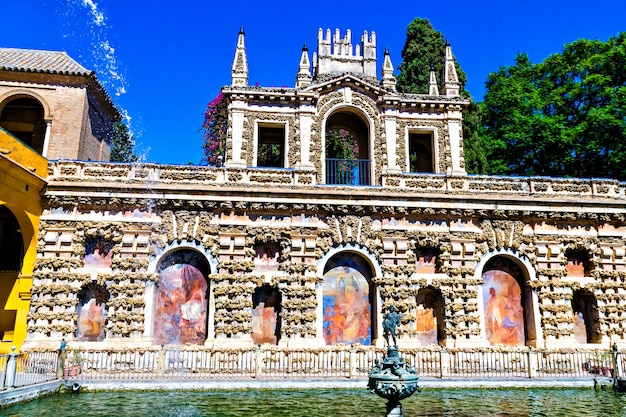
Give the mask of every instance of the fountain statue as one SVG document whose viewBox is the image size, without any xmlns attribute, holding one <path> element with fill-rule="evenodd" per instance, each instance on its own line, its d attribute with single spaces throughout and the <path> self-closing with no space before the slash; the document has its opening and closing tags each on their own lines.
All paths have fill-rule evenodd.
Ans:
<svg viewBox="0 0 626 417">
<path fill-rule="evenodd" d="M 385 339 L 387 347 L 387 352 L 382 361 L 376 360 L 369 374 L 368 389 L 372 392 L 383 398 L 387 399 L 386 411 L 388 417 L 395 416 L 403 416 L 402 409 L 401 400 L 409 397 L 418 390 L 418 384 L 419 376 L 414 368 L 406 364 L 404 360 L 399 354 L 396 338 L 396 330 L 399 326 L 401 321 L 401 316 L 395 310 L 394 306 L 391 306 L 383 321 L 383 335 Z M 393 342 L 393 347 L 390 343 L 390 337 Z"/>
</svg>

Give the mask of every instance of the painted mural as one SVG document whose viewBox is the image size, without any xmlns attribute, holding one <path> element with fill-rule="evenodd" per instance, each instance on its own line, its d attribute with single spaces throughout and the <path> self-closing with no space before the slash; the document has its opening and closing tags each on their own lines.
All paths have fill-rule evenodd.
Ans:
<svg viewBox="0 0 626 417">
<path fill-rule="evenodd" d="M 416 313 L 416 325 L 417 337 L 421 344 L 424 345 L 437 344 L 437 320 L 434 314 L 434 309 L 426 307 L 422 304 L 417 306 Z"/>
<path fill-rule="evenodd" d="M 79 305 L 77 311 L 77 338 L 81 341 L 102 341 L 105 337 L 106 313 L 105 303 L 109 296 L 108 291 L 99 285 L 89 284 L 81 289 L 78 294 L 79 300 Z"/>
<path fill-rule="evenodd" d="M 176 264 L 163 269 L 159 274 L 159 283 L 157 291 L 156 316 L 154 332 L 156 341 L 163 344 L 203 344 L 206 338 L 207 304 L 206 296 L 207 290 L 207 283 L 201 271 L 189 264 Z"/>
<path fill-rule="evenodd" d="M 331 345 L 342 343 L 348 344 L 359 343 L 365 345 L 371 344 L 371 308 L 369 300 L 369 285 L 368 281 L 361 271 L 367 270 L 359 256 L 355 255 L 342 258 L 344 264 L 340 266 L 335 266 L 329 261 L 331 268 L 324 274 L 323 295 L 324 317 L 324 336 L 326 344 Z"/>
<path fill-rule="evenodd" d="M 486 336 L 491 345 L 507 345 L 511 346 L 525 343 L 523 310 L 521 303 L 521 292 L 519 284 L 513 276 L 506 272 L 501 270 L 491 270 L 483 273 L 484 284 L 483 291 Z"/>
<path fill-rule="evenodd" d="M 255 246 L 256 255 L 254 260 L 255 270 L 264 272 L 269 271 L 278 271 L 279 267 L 278 254 L 279 256 L 279 245 L 272 243 L 266 243 L 259 245 Z"/>
<path fill-rule="evenodd" d="M 111 249 L 113 246 L 112 242 L 106 240 L 102 237 L 97 237 L 86 240 L 84 262 L 86 268 L 110 268 L 112 264 L 112 253 Z"/>
<path fill-rule="evenodd" d="M 587 334 L 585 320 L 582 312 L 578 312 L 574 311 L 573 314 L 573 323 L 574 337 L 578 343 L 587 343 Z"/>
<path fill-rule="evenodd" d="M 252 326 L 252 332 L 251 336 L 254 343 L 259 345 L 266 343 L 277 344 L 279 331 L 278 326 L 280 301 L 278 292 L 275 288 L 265 287 L 261 287 L 253 297 Z"/>
</svg>

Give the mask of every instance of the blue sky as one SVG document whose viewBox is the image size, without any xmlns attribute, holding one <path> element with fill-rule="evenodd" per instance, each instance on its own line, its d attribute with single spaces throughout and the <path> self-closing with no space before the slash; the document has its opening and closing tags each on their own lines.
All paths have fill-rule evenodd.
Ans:
<svg viewBox="0 0 626 417">
<path fill-rule="evenodd" d="M 354 43 L 364 30 L 377 32 L 379 77 L 384 49 L 388 46 L 394 67 L 399 67 L 408 24 L 416 17 L 426 18 L 450 40 L 455 56 L 469 79 L 466 87 L 475 98 L 481 99 L 487 75 L 502 66 L 512 64 L 517 53 L 526 51 L 534 63 L 562 50 L 563 45 L 580 38 L 605 40 L 626 29 L 626 0 L 582 1 L 578 0 L 546 2 L 534 0 L 518 1 L 396 1 L 300 2 L 291 0 L 241 1 L 213 1 L 63 0 L 8 0 L 1 6 L 3 20 L 0 30 L 0 46 L 65 51 L 87 68 L 95 71 L 120 109 L 129 117 L 131 129 L 137 140 L 137 150 L 145 161 L 176 164 L 199 163 L 202 158 L 201 128 L 205 106 L 230 80 L 230 73 L 239 27 L 245 26 L 250 83 L 265 86 L 294 86 L 302 45 L 306 43 L 311 54 L 315 49 L 318 29 L 351 29 Z"/>
</svg>

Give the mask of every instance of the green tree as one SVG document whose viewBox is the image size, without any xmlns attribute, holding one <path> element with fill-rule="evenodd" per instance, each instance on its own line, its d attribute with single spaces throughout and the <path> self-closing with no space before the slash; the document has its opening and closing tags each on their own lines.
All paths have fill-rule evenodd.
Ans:
<svg viewBox="0 0 626 417">
<path fill-rule="evenodd" d="M 605 42 L 581 39 L 565 46 L 562 52 L 551 56 L 541 63 L 533 65 L 525 54 L 518 54 L 514 65 L 502 68 L 488 77 L 484 102 L 485 143 L 489 144 L 489 169 L 491 173 L 521 175 L 547 175 L 558 176 L 626 178 L 626 32 Z"/>
<path fill-rule="evenodd" d="M 116 122 L 113 126 L 113 132 L 110 161 L 115 162 L 135 162 L 139 159 L 134 152 L 134 148 L 135 142 L 133 137 L 130 133 L 128 127 L 122 122 Z"/>
<path fill-rule="evenodd" d="M 428 19 L 416 18 L 407 26 L 405 43 L 402 53 L 402 61 L 398 68 L 400 72 L 397 78 L 397 89 L 401 92 L 419 94 L 427 94 L 429 90 L 430 69 L 432 64 L 440 82 L 444 67 L 445 57 L 445 44 L 443 34 L 433 28 Z M 462 92 L 466 81 L 466 75 L 457 62 L 456 66 L 457 74 Z"/>
<path fill-rule="evenodd" d="M 438 79 L 441 83 L 445 60 L 445 43 L 443 34 L 433 28 L 428 19 L 415 18 L 407 27 L 405 44 L 402 53 L 402 63 L 398 66 L 397 87 L 398 91 L 406 93 L 427 94 L 429 89 L 431 65 L 437 75 Z M 479 134 L 479 129 L 481 125 L 481 118 L 480 106 L 472 100 L 469 94 L 464 88 L 466 81 L 466 74 L 455 60 L 456 70 L 460 85 L 460 94 L 465 97 L 470 98 L 471 102 L 464 112 L 463 132 L 464 144 L 465 170 L 470 173 L 481 174 L 487 173 L 487 165 L 482 138 Z"/>
</svg>

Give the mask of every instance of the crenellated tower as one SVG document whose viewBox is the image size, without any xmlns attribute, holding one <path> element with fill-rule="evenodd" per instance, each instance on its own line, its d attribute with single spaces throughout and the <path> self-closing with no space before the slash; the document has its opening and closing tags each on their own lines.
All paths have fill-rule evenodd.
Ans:
<svg viewBox="0 0 626 417">
<path fill-rule="evenodd" d="M 361 43 L 353 47 L 351 36 L 351 31 L 347 30 L 345 36 L 341 38 L 339 29 L 335 30 L 334 36 L 331 37 L 331 30 L 327 28 L 325 36 L 321 27 L 318 32 L 318 46 L 313 58 L 314 63 L 313 76 L 337 73 L 348 73 L 362 74 L 366 76 L 376 78 L 376 35 L 373 31 L 369 34 L 365 30 L 361 38 Z"/>
</svg>

